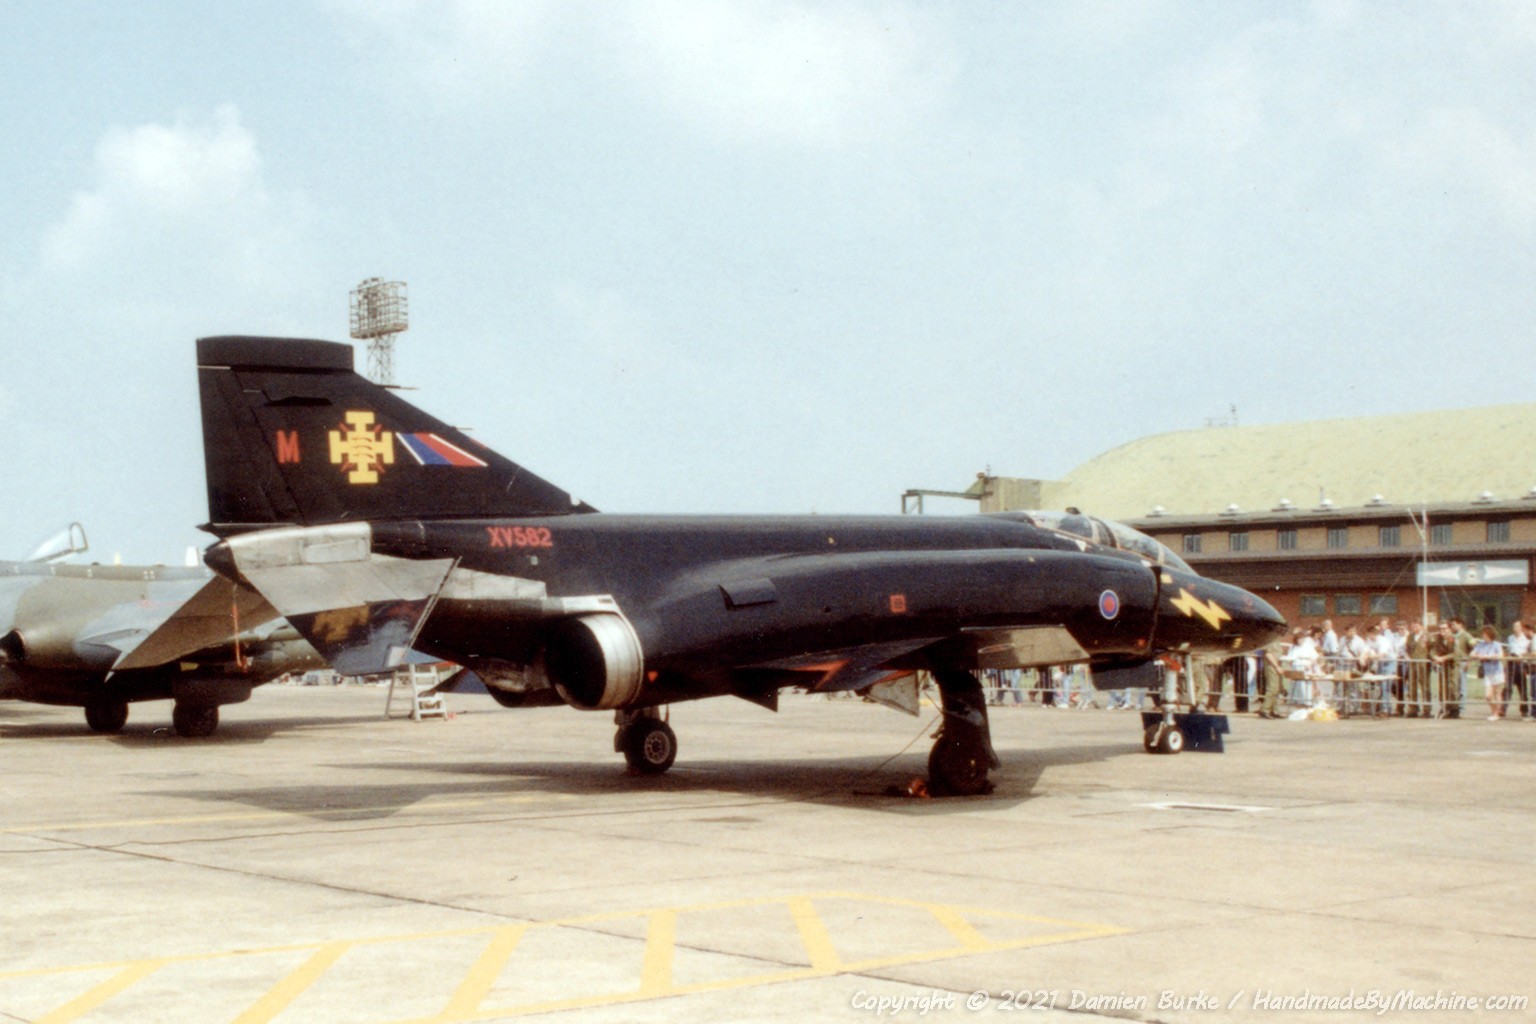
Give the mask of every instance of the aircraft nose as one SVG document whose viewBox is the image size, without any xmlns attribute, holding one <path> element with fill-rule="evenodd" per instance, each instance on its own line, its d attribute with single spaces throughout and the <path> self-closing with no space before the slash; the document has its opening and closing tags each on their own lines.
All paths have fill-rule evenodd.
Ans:
<svg viewBox="0 0 1536 1024">
<path fill-rule="evenodd" d="M 1160 649 L 1212 653 L 1241 653 L 1259 649 L 1282 635 L 1288 625 L 1278 612 L 1264 600 L 1241 588 L 1190 574 L 1170 572 L 1164 574 L 1160 593 L 1156 643 Z"/>
</svg>

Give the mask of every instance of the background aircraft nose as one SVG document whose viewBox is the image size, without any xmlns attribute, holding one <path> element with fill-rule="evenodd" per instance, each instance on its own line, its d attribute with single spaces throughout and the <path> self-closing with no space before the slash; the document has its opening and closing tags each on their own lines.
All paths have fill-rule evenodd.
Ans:
<svg viewBox="0 0 1536 1024">
<path fill-rule="evenodd" d="M 1240 653 L 1258 649 L 1280 637 L 1288 626 L 1273 606 L 1242 588 L 1173 570 L 1163 574 L 1159 605 L 1156 644 L 1161 649 L 1215 653 Z"/>
</svg>

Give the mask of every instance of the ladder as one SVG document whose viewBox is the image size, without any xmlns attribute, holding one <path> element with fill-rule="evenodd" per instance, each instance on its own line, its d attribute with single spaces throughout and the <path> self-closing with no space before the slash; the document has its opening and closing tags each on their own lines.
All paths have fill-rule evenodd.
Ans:
<svg viewBox="0 0 1536 1024">
<path fill-rule="evenodd" d="M 428 717 L 448 718 L 444 697 L 441 693 L 432 692 L 441 681 L 438 665 L 426 665 L 406 664 L 397 667 L 391 675 L 385 709 L 386 719 L 396 717 L 395 706 L 397 695 L 406 709 L 401 715 L 407 714 L 414 721 L 419 722 Z"/>
</svg>

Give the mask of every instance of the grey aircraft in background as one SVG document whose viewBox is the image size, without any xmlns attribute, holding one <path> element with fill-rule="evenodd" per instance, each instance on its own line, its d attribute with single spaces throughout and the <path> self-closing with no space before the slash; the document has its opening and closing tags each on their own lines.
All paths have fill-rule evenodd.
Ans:
<svg viewBox="0 0 1536 1024">
<path fill-rule="evenodd" d="M 220 705 L 247 701 L 254 687 L 283 673 L 323 666 L 315 651 L 261 599 L 198 566 L 185 567 L 79 564 L 61 560 L 86 551 L 86 537 L 76 523 L 19 561 L 0 561 L 0 697 L 45 704 L 82 707 L 91 730 L 115 734 L 125 726 L 130 702 L 173 699 L 172 722 L 179 736 L 206 737 L 217 729 Z"/>
</svg>

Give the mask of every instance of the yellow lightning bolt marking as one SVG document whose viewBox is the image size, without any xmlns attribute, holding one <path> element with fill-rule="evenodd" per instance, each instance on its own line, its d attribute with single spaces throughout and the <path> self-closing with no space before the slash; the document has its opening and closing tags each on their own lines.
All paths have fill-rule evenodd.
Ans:
<svg viewBox="0 0 1536 1024">
<path fill-rule="evenodd" d="M 1180 588 L 1180 597 L 1171 602 L 1172 606 L 1187 616 L 1200 618 L 1214 630 L 1219 630 L 1223 621 L 1231 620 L 1232 615 L 1213 600 L 1206 602 L 1197 598 L 1184 588 Z"/>
</svg>

